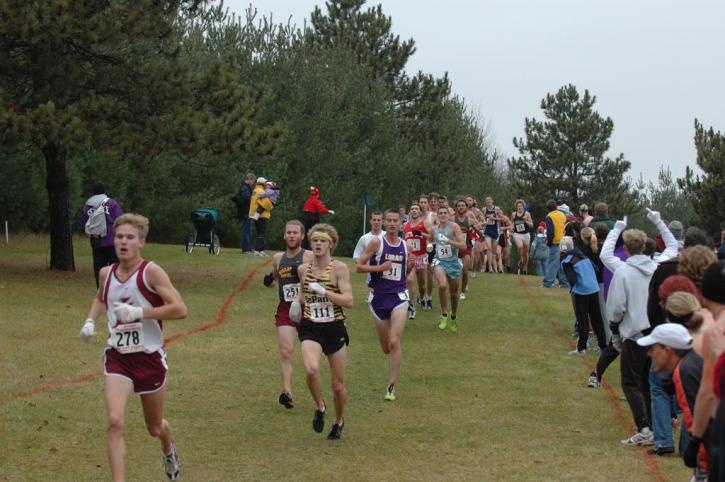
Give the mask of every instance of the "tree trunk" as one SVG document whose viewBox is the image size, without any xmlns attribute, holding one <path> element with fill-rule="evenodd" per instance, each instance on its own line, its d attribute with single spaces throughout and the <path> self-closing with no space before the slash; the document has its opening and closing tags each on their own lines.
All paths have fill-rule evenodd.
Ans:
<svg viewBox="0 0 725 482">
<path fill-rule="evenodd" d="M 41 148 L 46 161 L 46 186 L 48 194 L 49 208 L 50 242 L 50 268 L 65 271 L 75 271 L 72 236 L 69 214 L 69 185 L 66 167 L 66 154 L 65 150 L 52 143 Z"/>
</svg>

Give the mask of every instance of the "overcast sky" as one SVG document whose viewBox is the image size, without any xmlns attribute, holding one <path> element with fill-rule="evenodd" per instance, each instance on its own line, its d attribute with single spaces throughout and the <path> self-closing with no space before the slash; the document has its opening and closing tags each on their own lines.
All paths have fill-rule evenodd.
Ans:
<svg viewBox="0 0 725 482">
<path fill-rule="evenodd" d="M 372 5 L 382 4 L 384 13 L 393 19 L 393 31 L 404 39 L 414 38 L 417 49 L 406 69 L 413 74 L 419 70 L 439 76 L 448 71 L 454 93 L 464 98 L 470 107 L 481 115 L 493 132 L 496 144 L 507 156 L 518 153 L 512 145 L 512 137 L 522 137 L 525 117 L 544 118 L 540 108 L 541 98 L 572 82 L 582 94 L 585 88 L 597 97 L 596 109 L 601 115 L 611 117 L 615 124 L 608 156 L 614 157 L 621 152 L 633 164 L 628 176 L 637 179 L 641 172 L 646 180 L 655 179 L 661 165 L 669 166 L 676 177 L 682 177 L 686 165 L 694 166 L 693 126 L 695 117 L 707 127 L 725 132 L 725 0 L 511 0 L 385 0 L 368 2 Z M 251 4 L 262 14 L 272 13 L 275 22 L 285 22 L 291 17 L 294 24 L 302 25 L 317 4 L 325 10 L 325 2 L 313 0 L 267 0 L 255 2 L 237 0 L 224 2 L 233 11 L 241 13 Z"/>
</svg>

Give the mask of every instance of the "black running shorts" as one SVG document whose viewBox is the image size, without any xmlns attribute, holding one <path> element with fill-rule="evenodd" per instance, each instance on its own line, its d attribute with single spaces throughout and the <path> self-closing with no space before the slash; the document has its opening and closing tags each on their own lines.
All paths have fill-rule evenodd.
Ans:
<svg viewBox="0 0 725 482">
<path fill-rule="evenodd" d="M 299 327 L 299 338 L 300 342 L 307 340 L 313 341 L 321 345 L 324 354 L 329 355 L 333 354 L 340 350 L 344 345 L 349 345 L 349 339 L 344 320 L 338 320 L 331 322 L 312 322 L 304 318 Z"/>
</svg>

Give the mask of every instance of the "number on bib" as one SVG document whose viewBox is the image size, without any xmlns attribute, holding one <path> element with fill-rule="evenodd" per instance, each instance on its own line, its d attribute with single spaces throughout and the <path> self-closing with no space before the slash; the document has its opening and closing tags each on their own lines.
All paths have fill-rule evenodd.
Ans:
<svg viewBox="0 0 725 482">
<path fill-rule="evenodd" d="M 409 291 L 406 289 L 405 291 L 401 292 L 398 293 L 399 299 L 403 301 L 408 301 L 410 300 Z"/>
<path fill-rule="evenodd" d="M 440 259 L 444 259 L 452 257 L 453 253 L 452 254 L 452 249 L 450 245 L 446 245 L 438 244 L 437 247 L 437 257 Z"/>
<path fill-rule="evenodd" d="M 517 233 L 524 233 L 526 230 L 526 226 L 524 223 L 520 223 L 515 225 Z"/>
<path fill-rule="evenodd" d="M 316 322 L 331 322 L 335 320 L 334 308 L 332 302 L 318 302 L 316 303 L 311 303 L 309 308 L 311 321 Z"/>
<path fill-rule="evenodd" d="M 402 267 L 402 263 L 392 263 L 392 268 L 388 271 L 384 271 L 382 277 L 387 280 L 396 281 L 400 281 L 401 279 Z"/>
<path fill-rule="evenodd" d="M 300 290 L 300 283 L 292 283 L 283 286 L 283 294 L 285 302 L 292 302 L 298 297 Z"/>
<path fill-rule="evenodd" d="M 410 238 L 412 249 L 414 251 L 419 251 L 421 247 L 421 243 L 420 239 L 416 238 Z"/>
<path fill-rule="evenodd" d="M 143 325 L 140 321 L 135 323 L 121 324 L 115 327 L 111 336 L 112 347 L 116 349 L 119 353 L 124 354 L 138 352 L 142 351 L 144 347 L 143 334 Z"/>
</svg>

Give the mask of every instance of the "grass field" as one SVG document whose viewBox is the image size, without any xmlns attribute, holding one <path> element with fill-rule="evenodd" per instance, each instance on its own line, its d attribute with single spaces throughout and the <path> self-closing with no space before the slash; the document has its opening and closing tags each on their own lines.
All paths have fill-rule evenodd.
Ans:
<svg viewBox="0 0 725 482">
<path fill-rule="evenodd" d="M 332 443 L 320 435 L 310 428 L 314 408 L 304 382 L 299 350 L 295 353 L 295 408 L 287 411 L 276 402 L 281 387 L 273 318 L 277 291 L 263 287 L 260 276 L 270 269 L 266 260 L 226 249 L 217 258 L 202 251 L 186 255 L 182 246 L 147 245 L 144 255 L 164 266 L 189 307 L 188 319 L 165 323 L 170 365 L 166 414 L 173 427 L 186 481 L 287 480 L 683 480 L 690 476 L 678 457 L 651 457 L 642 449 L 622 446 L 618 441 L 634 431 L 626 402 L 620 401 L 617 363 L 606 375 L 612 386 L 609 390 L 586 389 L 586 380 L 596 355 L 581 359 L 568 356 L 572 315 L 567 291 L 539 289 L 540 278 L 484 274 L 471 281 L 468 299 L 460 303 L 458 335 L 437 330 L 437 311 L 421 313 L 408 324 L 403 340 L 403 367 L 395 403 L 383 400 L 388 365 L 378 346 L 372 318 L 366 305 L 362 275 L 352 275 L 355 301 L 347 322 L 351 339 L 348 374 L 349 402 L 343 439 Z M 77 337 L 94 291 L 89 248 L 85 239 L 76 240 L 77 273 L 47 271 L 48 240 L 26 235 L 0 247 L 0 480 L 104 480 L 110 477 L 105 451 L 105 419 L 101 357 L 106 328 L 99 322 L 100 335 L 87 345 Z M 126 432 L 128 481 L 165 480 L 158 443 L 146 434 L 138 401 L 131 403 Z M 323 367 L 323 391 L 330 407 L 329 371 Z"/>
</svg>

